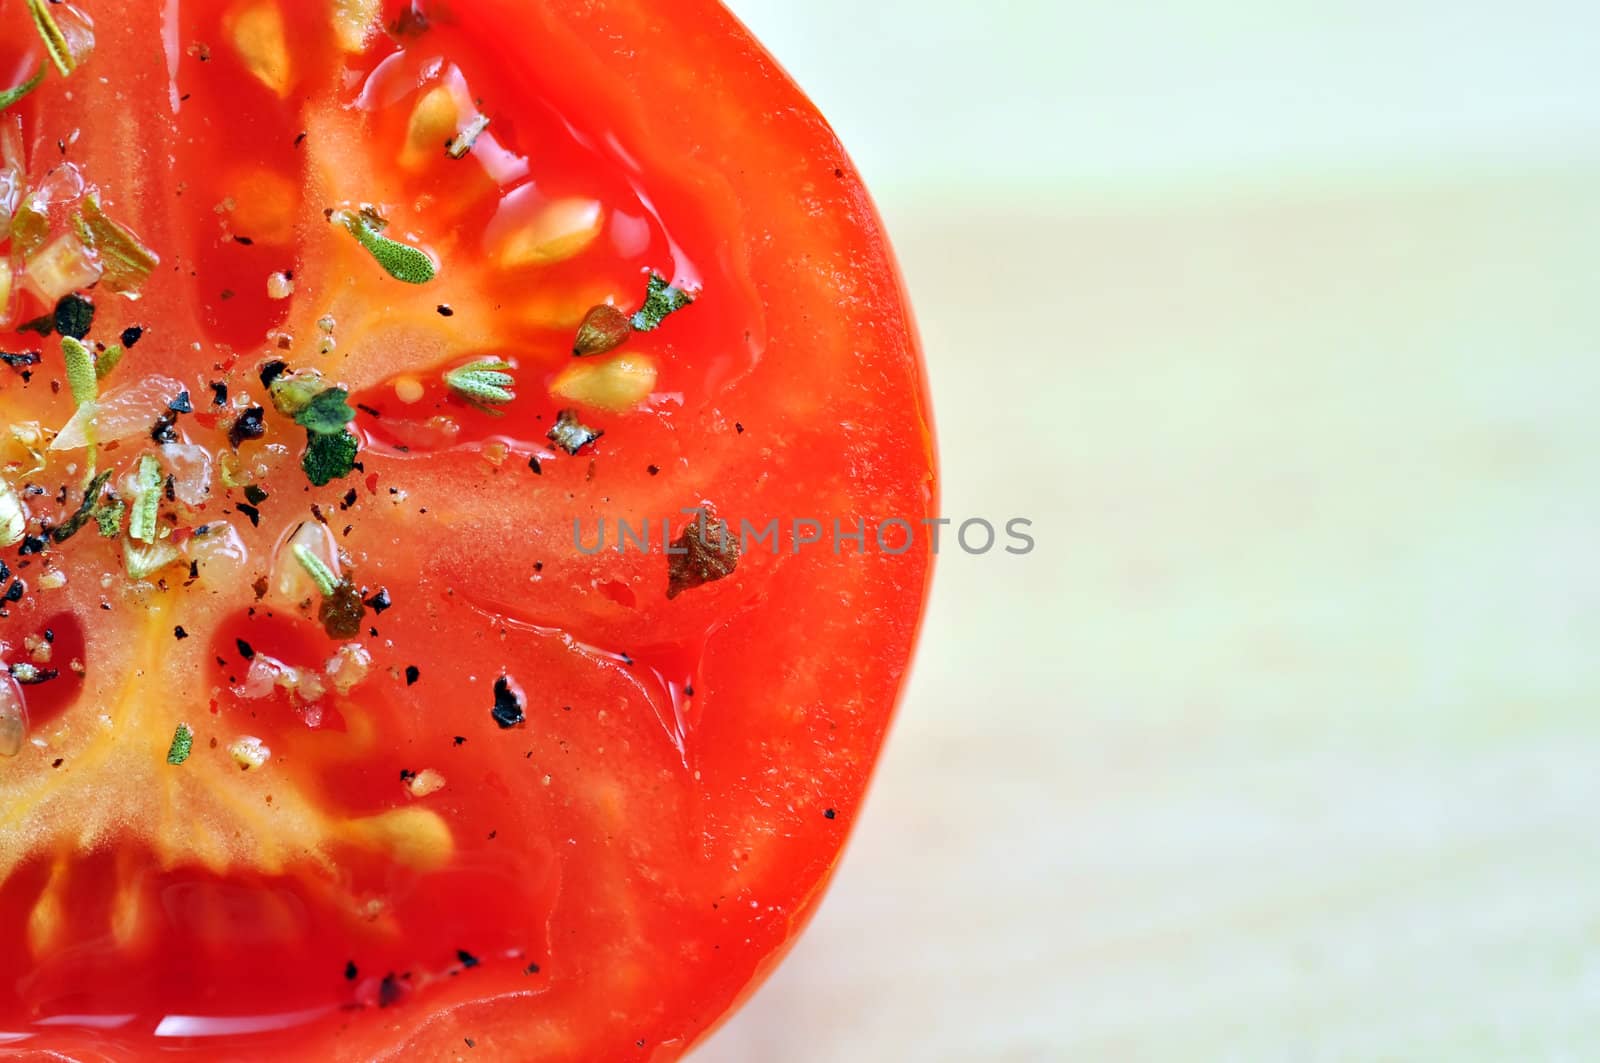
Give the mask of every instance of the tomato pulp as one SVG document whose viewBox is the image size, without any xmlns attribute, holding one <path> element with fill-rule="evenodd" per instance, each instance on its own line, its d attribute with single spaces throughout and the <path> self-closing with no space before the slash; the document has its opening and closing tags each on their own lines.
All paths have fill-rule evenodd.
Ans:
<svg viewBox="0 0 1600 1063">
<path fill-rule="evenodd" d="M 0 530 L 0 1045 L 28 1056 L 121 1059 L 181 1051 L 213 1058 L 327 1058 L 676 1059 L 768 971 L 811 912 L 855 817 L 910 658 L 930 571 L 935 478 L 921 359 L 891 251 L 860 181 L 822 118 L 717 3 L 310 0 L 0 0 L 0 410 L 5 418 Z"/>
</svg>

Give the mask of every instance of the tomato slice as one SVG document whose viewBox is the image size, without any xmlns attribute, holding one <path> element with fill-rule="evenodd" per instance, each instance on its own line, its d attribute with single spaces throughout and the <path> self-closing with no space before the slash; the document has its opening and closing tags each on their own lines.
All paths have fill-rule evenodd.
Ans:
<svg viewBox="0 0 1600 1063">
<path fill-rule="evenodd" d="M 113 1058 L 188 1051 L 209 1058 L 436 1059 L 473 1047 L 505 1060 L 675 1059 L 704 1034 L 775 964 L 815 906 L 855 817 L 912 653 L 932 561 L 933 447 L 919 353 L 894 258 L 862 184 L 823 120 L 732 17 L 712 0 L 381 2 L 377 0 L 0 0 L 0 90 L 44 79 L 0 113 L 0 405 L 5 417 L 0 519 L 0 943 L 0 1043 L 29 1057 Z"/>
</svg>

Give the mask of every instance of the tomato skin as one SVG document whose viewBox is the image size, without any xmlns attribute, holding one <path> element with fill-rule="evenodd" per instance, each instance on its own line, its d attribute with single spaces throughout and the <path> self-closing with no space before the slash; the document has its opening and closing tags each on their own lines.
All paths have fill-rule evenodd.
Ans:
<svg viewBox="0 0 1600 1063">
<path fill-rule="evenodd" d="M 599 0 L 591 3 L 484 1 L 460 12 L 466 25 L 512 30 L 483 41 L 517 71 L 559 62 L 563 76 L 539 81 L 539 91 L 573 113 L 600 113 L 643 171 L 667 175 L 686 199 L 706 206 L 728 239 L 727 253 L 745 261 L 767 315 L 766 365 L 791 385 L 811 391 L 819 407 L 869 409 L 880 416 L 883 436 L 909 440 L 891 476 L 917 484 L 915 507 L 894 514 L 918 521 L 938 514 L 935 444 L 926 376 L 908 296 L 883 224 L 857 171 L 830 126 L 779 65 L 717 0 L 685 0 L 668 10 L 648 0 Z M 852 797 L 838 802 L 828 833 L 790 863 L 791 882 L 800 888 L 781 921 L 757 929 L 743 958 L 722 957 L 726 969 L 706 973 L 685 1014 L 663 1016 L 659 1035 L 599 1056 L 581 1048 L 563 1051 L 517 999 L 464 1005 L 401 1031 L 398 1045 L 341 1043 L 339 1059 L 451 1060 L 464 1037 L 513 1059 L 677 1059 L 727 1017 L 774 969 L 812 916 L 838 863 L 903 684 L 932 574 L 931 548 L 919 529 L 917 547 L 902 557 L 871 556 L 884 611 L 882 627 L 846 666 L 832 669 L 841 684 L 859 683 L 866 709 L 854 723 L 859 754 L 838 783 Z M 768 633 L 748 629 L 725 659 L 767 656 L 785 639 L 774 623 Z M 804 373 L 808 351 L 854 351 L 848 377 Z M 764 757 L 759 736 L 742 736 L 751 775 Z M 819 608 L 817 626 L 848 626 Z M 702 730 L 707 744 L 722 736 Z"/>
<path fill-rule="evenodd" d="M 773 450 L 773 467 L 808 483 L 778 497 L 786 516 L 852 519 L 855 511 L 828 509 L 829 501 L 881 503 L 885 511 L 862 515 L 919 521 L 938 512 L 933 435 L 920 353 L 903 286 L 883 226 L 856 172 L 825 121 L 738 22 L 714 0 L 684 0 L 668 9 L 645 0 L 481 1 L 452 6 L 464 30 L 517 81 L 566 112 L 610 133 L 665 211 L 697 211 L 703 227 L 726 235 L 721 249 L 763 310 L 760 361 L 688 423 L 708 433 L 749 409 L 765 411 L 749 438 Z M 729 704 L 769 707 L 774 714 L 718 714 L 698 721 L 705 866 L 728 867 L 753 834 L 769 841 L 744 852 L 760 869 L 754 893 L 720 905 L 709 894 L 703 919 L 682 934 L 718 943 L 710 953 L 681 956 L 681 970 L 652 992 L 654 1001 L 596 993 L 594 969 L 483 1000 L 463 979 L 428 1009 L 399 1009 L 316 1030 L 320 1059 L 457 1059 L 467 1038 L 485 1058 L 554 1060 L 677 1059 L 759 984 L 810 917 L 839 858 L 904 680 L 933 565 L 922 532 L 906 554 L 837 559 L 825 549 L 778 570 L 739 625 L 720 626 L 712 636 L 705 680 Z M 251 1051 L 249 1058 L 306 1059 L 307 1042 Z M 90 130 L 105 158 L 117 152 L 113 130 Z M 763 780 L 782 770 L 786 788 L 806 779 L 806 792 L 767 789 Z M 695 893 L 716 876 L 698 867 L 680 885 Z M 566 885 L 561 904 L 582 907 L 581 879 Z M 85 1041 L 54 1047 L 92 1059 Z M 151 35 L 153 15 L 129 33 Z M 712 608 L 686 596 L 685 608 Z M 668 942 L 673 926 L 653 927 Z"/>
</svg>

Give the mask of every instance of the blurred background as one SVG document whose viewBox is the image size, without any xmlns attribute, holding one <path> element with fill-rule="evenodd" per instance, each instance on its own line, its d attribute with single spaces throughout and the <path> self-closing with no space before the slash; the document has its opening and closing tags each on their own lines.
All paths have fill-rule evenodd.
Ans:
<svg viewBox="0 0 1600 1063">
<path fill-rule="evenodd" d="M 924 332 L 942 442 L 947 515 L 1032 518 L 1040 547 L 1029 557 L 944 555 L 915 676 L 854 844 L 813 927 L 764 991 L 695 1057 L 697 1063 L 1100 1060 L 1583 1060 L 1600 1058 L 1600 355 L 1600 14 L 1592 0 L 1353 0 L 1331 5 L 1173 0 L 1129 4 L 928 0 L 728 0 L 827 113 L 868 178 L 900 251 Z"/>
</svg>

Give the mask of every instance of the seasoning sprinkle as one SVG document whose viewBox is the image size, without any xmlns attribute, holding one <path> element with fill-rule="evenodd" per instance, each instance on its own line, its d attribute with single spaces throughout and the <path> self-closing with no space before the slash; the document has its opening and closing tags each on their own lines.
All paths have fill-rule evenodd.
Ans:
<svg viewBox="0 0 1600 1063">
<path fill-rule="evenodd" d="M 523 704 L 520 698 L 512 688 L 508 677 L 503 675 L 494 682 L 494 704 L 490 714 L 501 729 L 511 729 L 521 725 L 525 720 Z"/>
<path fill-rule="evenodd" d="M 643 306 L 631 318 L 632 329 L 637 332 L 648 332 L 658 328 L 666 317 L 690 305 L 695 300 L 695 295 L 670 283 L 667 279 L 656 273 L 650 273 L 647 284 L 647 294 Z"/>
<path fill-rule="evenodd" d="M 178 723 L 166 759 L 167 763 L 174 766 L 183 764 L 190 756 L 193 743 L 193 733 L 190 727 L 185 723 Z"/>
<path fill-rule="evenodd" d="M 135 497 L 130 515 L 128 533 L 131 538 L 148 544 L 155 542 L 158 510 L 161 494 L 162 482 L 160 462 L 152 455 L 146 454 L 141 458 L 135 478 Z"/>
<path fill-rule="evenodd" d="M 326 563 L 305 545 L 297 543 L 292 547 L 294 556 L 316 585 L 321 594 L 326 597 L 334 594 L 339 584 L 338 579 Z"/>
<path fill-rule="evenodd" d="M 52 62 L 63 77 L 69 76 L 76 68 L 77 62 L 64 35 L 50 10 L 49 0 L 26 0 L 29 12 Z"/>
<path fill-rule="evenodd" d="M 509 371 L 513 368 L 510 364 L 496 358 L 483 358 L 448 371 L 443 376 L 444 382 L 457 396 L 481 411 L 497 416 L 502 414 L 492 406 L 508 403 L 515 399 L 515 392 L 510 390 L 516 383 Z"/>
<path fill-rule="evenodd" d="M 45 68 L 41 65 L 37 72 L 28 80 L 14 88 L 0 92 L 0 111 L 4 111 L 14 105 L 29 94 L 42 83 L 45 75 Z"/>
<path fill-rule="evenodd" d="M 604 435 L 603 430 L 593 429 L 583 424 L 574 409 L 562 409 L 558 415 L 557 423 L 547 432 L 547 438 L 570 455 L 576 455 L 582 447 L 594 442 Z"/>
<path fill-rule="evenodd" d="M 437 267 L 430 255 L 420 249 L 382 235 L 383 229 L 387 227 L 387 221 L 369 207 L 358 211 L 342 210 L 330 212 L 330 220 L 344 227 L 392 278 L 410 284 L 424 284 L 434 279 L 437 274 Z"/>
</svg>

